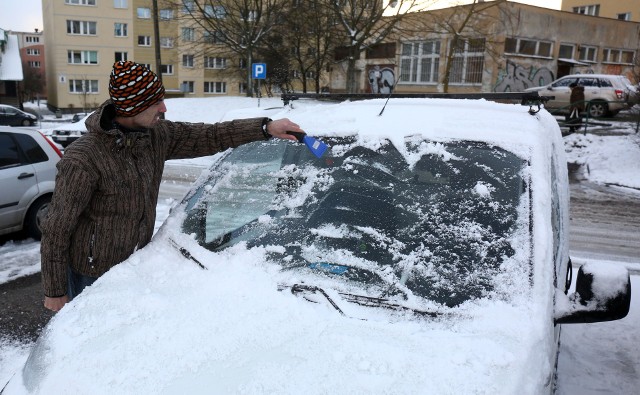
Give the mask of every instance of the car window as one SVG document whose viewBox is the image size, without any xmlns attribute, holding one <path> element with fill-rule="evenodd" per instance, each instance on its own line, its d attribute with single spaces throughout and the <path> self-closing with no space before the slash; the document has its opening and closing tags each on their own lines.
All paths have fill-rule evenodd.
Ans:
<svg viewBox="0 0 640 395">
<path fill-rule="evenodd" d="M 408 140 L 403 155 L 390 142 L 364 147 L 349 139 L 327 139 L 331 148 L 322 159 L 315 158 L 304 146 L 281 141 L 247 144 L 233 150 L 214 171 L 212 178 L 189 197 L 183 231 L 194 236 L 206 248 L 217 251 L 243 242 L 248 246 L 280 246 L 282 255 L 274 260 L 282 269 L 336 276 L 341 280 L 378 288 L 382 294 L 406 292 L 450 306 L 482 296 L 491 291 L 493 277 L 505 260 L 513 257 L 515 251 L 511 244 L 515 233 L 526 235 L 528 216 L 517 216 L 524 190 L 522 158 L 496 147 L 472 142 L 435 143 L 420 139 Z"/>
<path fill-rule="evenodd" d="M 15 137 L 17 140 L 20 147 L 24 153 L 29 163 L 33 164 L 48 161 L 49 159 L 46 153 L 34 139 L 34 138 L 28 135 L 24 134 L 16 134 Z"/>
<path fill-rule="evenodd" d="M 578 85 L 586 87 L 598 87 L 598 80 L 595 78 L 580 78 L 578 82 Z"/>
<path fill-rule="evenodd" d="M 567 87 L 571 84 L 573 83 L 577 83 L 578 78 L 563 78 L 565 79 L 561 79 L 552 84 L 553 87 Z"/>
<path fill-rule="evenodd" d="M 0 168 L 15 166 L 21 164 L 19 157 L 18 148 L 15 141 L 9 133 L 0 133 Z"/>
<path fill-rule="evenodd" d="M 6 107 L 5 110 L 6 114 L 9 115 L 17 115 L 18 113 L 19 112 L 15 109 L 10 107 Z"/>
<path fill-rule="evenodd" d="M 613 87 L 613 86 L 611 81 L 607 79 L 602 78 L 598 80 L 599 82 L 599 86 L 602 87 Z"/>
</svg>

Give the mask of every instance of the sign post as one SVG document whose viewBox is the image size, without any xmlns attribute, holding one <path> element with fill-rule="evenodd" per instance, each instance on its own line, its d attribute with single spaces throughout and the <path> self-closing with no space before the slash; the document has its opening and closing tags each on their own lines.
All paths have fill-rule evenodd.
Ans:
<svg viewBox="0 0 640 395">
<path fill-rule="evenodd" d="M 258 80 L 258 107 L 260 107 L 260 100 L 261 94 L 260 81 L 264 79 L 266 79 L 266 64 L 264 63 L 253 63 L 252 66 L 252 78 Z"/>
</svg>

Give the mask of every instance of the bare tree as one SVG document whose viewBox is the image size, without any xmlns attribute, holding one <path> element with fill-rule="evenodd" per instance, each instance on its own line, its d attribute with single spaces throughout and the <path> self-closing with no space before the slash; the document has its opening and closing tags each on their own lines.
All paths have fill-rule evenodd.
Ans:
<svg viewBox="0 0 640 395">
<path fill-rule="evenodd" d="M 204 29 L 204 44 L 209 44 L 215 42 L 223 44 L 226 49 L 244 59 L 245 66 L 249 66 L 254 62 L 254 58 L 265 45 L 265 41 L 271 32 L 279 23 L 286 5 L 285 0 L 178 0 L 175 5 L 181 8 L 192 21 L 194 25 Z M 253 95 L 251 68 L 247 67 L 244 71 L 247 83 L 247 96 Z"/>
<path fill-rule="evenodd" d="M 484 63 L 484 58 L 486 54 L 493 57 L 498 57 L 500 52 L 493 47 L 504 43 L 499 43 L 493 39 L 500 31 L 506 29 L 510 22 L 509 12 L 506 7 L 501 7 L 509 0 L 495 0 L 487 3 L 482 0 L 472 0 L 469 4 L 427 12 L 414 19 L 412 24 L 405 26 L 402 34 L 412 35 L 418 33 L 424 37 L 427 34 L 450 38 L 445 59 L 445 69 L 441 80 L 444 93 L 449 92 L 450 82 L 470 82 L 465 79 L 481 80 Z M 464 53 L 475 53 L 475 56 L 463 57 Z"/>
<path fill-rule="evenodd" d="M 383 42 L 387 37 L 410 12 L 417 11 L 426 7 L 428 2 L 412 0 L 328 0 L 335 19 L 335 27 L 341 31 L 341 38 L 343 45 L 338 52 L 342 57 L 342 61 L 347 62 L 346 75 L 346 89 L 348 93 L 358 93 L 356 62 L 359 58 L 361 52 L 372 46 Z"/>
</svg>

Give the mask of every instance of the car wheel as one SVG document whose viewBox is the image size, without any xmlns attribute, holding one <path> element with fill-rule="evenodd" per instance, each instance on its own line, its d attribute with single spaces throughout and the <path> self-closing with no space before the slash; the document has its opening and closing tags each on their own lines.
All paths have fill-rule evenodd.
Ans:
<svg viewBox="0 0 640 395">
<path fill-rule="evenodd" d="M 606 102 L 598 101 L 594 101 L 589 104 L 589 113 L 590 117 L 594 118 L 598 118 L 605 117 L 608 113 L 608 106 Z"/>
<path fill-rule="evenodd" d="M 43 196 L 34 202 L 30 208 L 25 219 L 25 230 L 28 235 L 29 236 L 37 240 L 40 240 L 42 235 L 41 229 L 41 225 L 44 219 L 48 212 L 48 208 L 51 200 L 51 196 Z"/>
</svg>

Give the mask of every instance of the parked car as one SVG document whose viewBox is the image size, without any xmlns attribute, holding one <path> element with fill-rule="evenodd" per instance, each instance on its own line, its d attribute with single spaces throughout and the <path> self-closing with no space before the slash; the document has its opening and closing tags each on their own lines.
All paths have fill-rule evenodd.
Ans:
<svg viewBox="0 0 640 395">
<path fill-rule="evenodd" d="M 63 124 L 55 128 L 52 133 L 51 136 L 54 141 L 59 144 L 66 148 L 70 144 L 72 143 L 83 135 L 87 133 L 85 122 L 86 120 L 91 114 L 88 114 L 76 121 L 69 123 Z"/>
<path fill-rule="evenodd" d="M 300 102 L 284 110 L 252 110 L 254 115 L 292 118 L 310 134 L 309 147 L 317 147 L 316 138 L 330 147 L 319 159 L 303 144 L 276 139 L 248 144 L 215 156 L 212 166 L 173 210 L 151 243 L 111 270 L 59 312 L 43 331 L 25 365 L 12 379 L 2 395 L 29 393 L 169 393 L 366 394 L 370 393 L 543 394 L 552 392 L 561 324 L 619 319 L 627 314 L 630 301 L 629 274 L 624 267 L 594 262 L 579 268 L 575 293 L 568 294 L 572 271 L 569 256 L 569 191 L 564 145 L 557 122 L 547 111 L 481 100 L 391 99 L 382 115 L 384 99 L 333 104 Z M 235 119 L 238 111 L 224 118 Z"/>
<path fill-rule="evenodd" d="M 36 124 L 37 120 L 36 116 L 9 105 L 0 104 L 0 125 L 11 126 L 32 126 Z"/>
<path fill-rule="evenodd" d="M 21 231 L 25 231 L 30 236 L 39 240 L 41 236 L 40 221 L 48 206 L 53 192 L 56 173 L 56 165 L 62 155 L 58 149 L 47 137 L 36 131 L 31 130 L 0 127 L 0 191 L 0 235 Z"/>
<path fill-rule="evenodd" d="M 585 106 L 589 112 L 589 116 L 593 118 L 614 116 L 622 110 L 630 108 L 637 100 L 638 90 L 625 76 L 619 75 L 597 74 L 575 74 L 562 77 L 547 85 L 526 89 L 525 92 L 538 92 L 542 95 L 556 97 L 546 103 L 545 107 L 564 113 L 569 112 L 571 90 L 568 86 L 575 83 L 585 88 Z"/>
<path fill-rule="evenodd" d="M 78 122 L 84 118 L 86 119 L 87 116 L 91 114 L 89 113 L 77 113 L 73 115 L 72 119 L 72 123 Z"/>
</svg>

